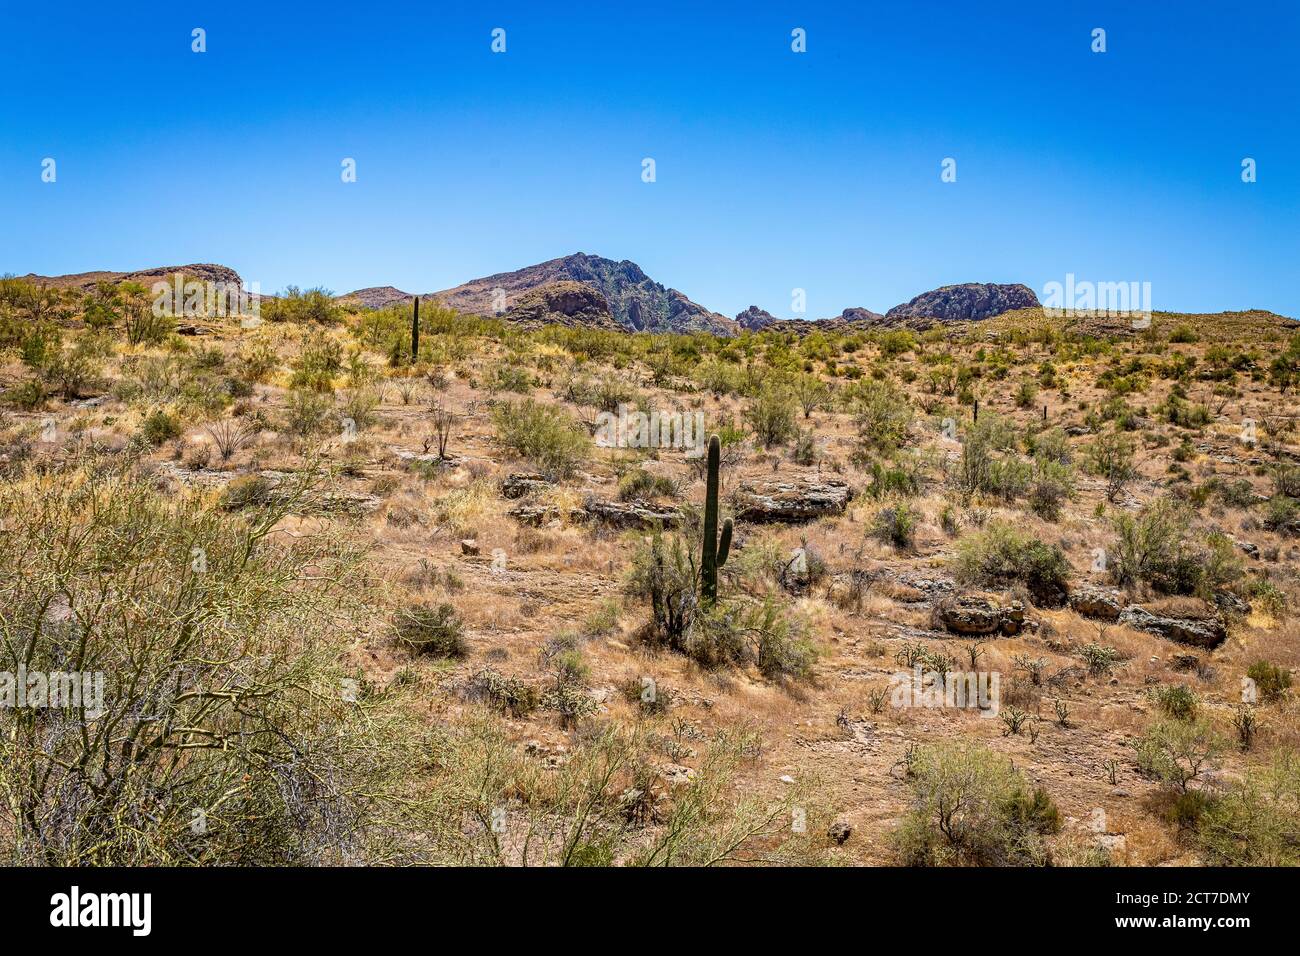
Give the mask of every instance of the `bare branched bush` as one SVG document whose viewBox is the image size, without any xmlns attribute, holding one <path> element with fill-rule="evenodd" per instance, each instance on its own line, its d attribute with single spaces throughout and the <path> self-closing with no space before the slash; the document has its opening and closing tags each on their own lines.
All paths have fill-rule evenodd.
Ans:
<svg viewBox="0 0 1300 956">
<path fill-rule="evenodd" d="M 215 446 L 222 461 L 227 461 L 235 454 L 252 442 L 258 433 L 258 427 L 255 421 L 247 419 L 227 418 L 209 424 L 205 429 Z"/>
<path fill-rule="evenodd" d="M 220 512 L 196 497 L 163 497 L 127 463 L 114 458 L 59 472 L 35 473 L 0 488 L 0 582 L 0 671 L 82 676 L 80 695 L 0 710 L 0 855 L 8 865 L 231 865 L 393 862 L 415 858 L 401 834 L 411 806 L 397 801 L 417 747 L 413 735 L 396 727 L 390 707 L 366 693 L 338 668 L 347 635 L 363 618 L 351 580 L 355 556 L 338 540 L 279 542 L 270 533 L 295 498 L 248 518 Z M 307 584 L 304 568 L 316 566 L 320 584 Z"/>
</svg>

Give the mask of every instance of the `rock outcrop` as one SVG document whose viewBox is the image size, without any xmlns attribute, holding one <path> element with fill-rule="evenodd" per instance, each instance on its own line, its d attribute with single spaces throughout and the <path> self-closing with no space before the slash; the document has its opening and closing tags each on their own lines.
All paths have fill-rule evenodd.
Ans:
<svg viewBox="0 0 1300 956">
<path fill-rule="evenodd" d="M 1119 592 L 1089 585 L 1085 585 L 1072 590 L 1069 596 L 1069 606 L 1077 613 L 1085 617 L 1108 621 L 1117 621 L 1124 607 L 1123 597 Z"/>
<path fill-rule="evenodd" d="M 338 301 L 345 304 L 351 304 L 364 308 L 377 309 L 397 304 L 410 304 L 415 296 L 391 286 L 382 286 L 356 290 L 337 297 Z"/>
<path fill-rule="evenodd" d="M 537 287 L 522 294 L 514 305 L 503 314 L 502 318 L 529 328 L 537 328 L 546 325 L 557 325 L 603 329 L 607 331 L 622 331 L 621 326 L 614 320 L 605 297 L 598 290 L 579 282 L 562 280 Z"/>
<path fill-rule="evenodd" d="M 852 490 L 846 482 L 836 479 L 794 478 L 789 480 L 771 481 L 742 485 L 732 496 L 736 518 L 743 521 L 799 523 L 830 515 L 843 513 L 853 496 Z"/>
<path fill-rule="evenodd" d="M 770 313 L 755 306 L 751 305 L 735 317 L 736 323 L 743 329 L 751 331 L 759 331 L 773 324 L 782 321 Z"/>
<path fill-rule="evenodd" d="M 1209 606 L 1202 612 L 1184 614 L 1160 613 L 1138 605 L 1130 605 L 1123 610 L 1118 618 L 1119 623 L 1181 643 L 1207 649 L 1216 647 L 1227 638 L 1227 629 L 1223 619 Z"/>
<path fill-rule="evenodd" d="M 622 328 L 635 331 L 664 332 L 686 332 L 701 331 L 724 335 L 732 335 L 739 329 L 735 322 L 692 301 L 680 292 L 654 281 L 635 263 L 626 260 L 619 262 L 583 253 L 578 253 L 509 272 L 499 273 L 470 281 L 431 295 L 461 312 L 492 316 L 499 302 L 498 289 L 503 295 L 507 310 L 516 305 L 524 294 L 540 286 L 561 281 L 579 282 L 594 289 L 604 296 L 614 320 Z"/>
<path fill-rule="evenodd" d="M 30 274 L 18 278 L 40 285 L 89 291 L 102 281 L 118 284 L 125 282 L 136 282 L 148 288 L 160 281 L 174 281 L 175 275 L 181 275 L 187 280 L 218 283 L 232 287 L 242 288 L 242 279 L 236 271 L 226 266 L 208 263 L 196 263 L 184 265 L 160 267 L 128 272 L 99 271 L 55 276 L 45 276 Z"/>
<path fill-rule="evenodd" d="M 502 496 L 508 499 L 518 499 L 532 493 L 544 490 L 551 487 L 553 483 L 544 476 L 536 473 L 515 473 L 510 475 L 502 481 L 501 490 Z"/>
<path fill-rule="evenodd" d="M 995 634 L 1014 635 L 1019 633 L 1026 627 L 1025 606 L 1019 601 L 1013 600 L 1004 605 L 998 599 L 987 595 L 965 594 L 946 598 L 936 605 L 934 615 L 936 624 L 951 633 L 966 636 L 977 636 Z"/>
<path fill-rule="evenodd" d="M 1033 291 L 1026 286 L 1019 284 L 968 283 L 957 285 L 945 286 L 917 296 L 908 302 L 891 308 L 884 317 L 888 321 L 929 319 L 941 322 L 982 320 L 1016 309 L 1037 307 L 1040 303 Z"/>
</svg>

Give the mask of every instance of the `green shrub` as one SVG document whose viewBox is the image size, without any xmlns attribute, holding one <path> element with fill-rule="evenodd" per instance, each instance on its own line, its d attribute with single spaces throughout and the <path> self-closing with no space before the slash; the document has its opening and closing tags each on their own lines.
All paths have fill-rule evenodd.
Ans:
<svg viewBox="0 0 1300 956">
<path fill-rule="evenodd" d="M 794 396 L 789 389 L 779 385 L 772 385 L 763 388 L 748 404 L 744 412 L 744 421 L 752 429 L 756 439 L 765 447 L 787 444 L 797 433 L 796 423 L 799 410 Z"/>
<path fill-rule="evenodd" d="M 294 389 L 287 394 L 285 402 L 285 429 L 291 434 L 300 438 L 311 438 L 324 432 L 329 429 L 334 418 L 334 409 L 332 400 L 328 396 L 306 389 Z"/>
<path fill-rule="evenodd" d="M 469 650 L 464 638 L 464 626 L 452 605 L 443 602 L 436 607 L 417 606 L 405 608 L 399 611 L 394 622 L 394 630 L 398 641 L 417 654 L 458 659 L 468 656 Z"/>
<path fill-rule="evenodd" d="M 560 408 L 539 403 L 531 398 L 517 403 L 507 402 L 494 408 L 493 417 L 498 439 L 504 447 L 534 462 L 537 467 L 553 479 L 569 478 L 589 454 L 590 440 L 582 426 Z"/>
<path fill-rule="evenodd" d="M 1198 703 L 1196 694 L 1184 684 L 1174 684 L 1152 689 L 1151 695 L 1160 710 L 1169 717 L 1181 720 L 1188 720 L 1195 717 L 1197 710 Z"/>
<path fill-rule="evenodd" d="M 1070 569 L 1068 561 L 1059 547 L 1045 543 L 1005 522 L 997 521 L 958 542 L 956 561 L 958 575 L 967 582 L 989 587 L 1004 587 L 1022 583 L 1030 592 L 1036 602 L 1045 605 L 1058 605 L 1067 594 Z"/>
<path fill-rule="evenodd" d="M 675 497 L 678 493 L 677 482 L 666 476 L 655 475 L 642 468 L 636 468 L 623 476 L 619 481 L 618 490 L 619 498 L 625 501 L 644 498 L 665 497 Z"/>
<path fill-rule="evenodd" d="M 233 479 L 223 490 L 220 499 L 221 506 L 224 510 L 233 511 L 248 507 L 266 505 L 271 499 L 272 483 L 258 474 L 250 474 Z"/>
<path fill-rule="evenodd" d="M 1284 749 L 1276 752 L 1269 766 L 1251 769 L 1221 797 L 1208 806 L 1201 816 L 1198 836 L 1208 864 L 1234 866 L 1300 866 L 1300 758 L 1294 750 Z"/>
<path fill-rule="evenodd" d="M 1000 866 L 1045 865 L 1050 861 L 1044 837 L 1061 829 L 1061 813 L 1045 791 L 1031 788 L 1022 774 L 1005 758 L 977 743 L 946 743 L 918 748 L 909 762 L 912 807 L 891 838 L 899 863 L 912 866 Z"/>
<path fill-rule="evenodd" d="M 490 668 L 485 668 L 471 677 L 465 688 L 465 695 L 470 700 L 483 703 L 494 711 L 518 719 L 526 717 L 539 707 L 540 695 L 537 689 L 520 679 L 503 675 Z"/>
<path fill-rule="evenodd" d="M 903 392 L 891 384 L 873 380 L 865 380 L 854 386 L 849 395 L 863 452 L 889 454 L 906 443 L 913 414 L 911 403 Z"/>
<path fill-rule="evenodd" d="M 154 409 L 143 420 L 140 427 L 140 434 L 143 440 L 150 445 L 157 445 L 178 437 L 183 432 L 179 421 L 175 415 L 164 409 Z"/>
<path fill-rule="evenodd" d="M 1271 703 L 1281 700 L 1292 685 L 1292 676 L 1286 668 L 1264 660 L 1258 660 L 1247 669 L 1247 676 L 1255 682 L 1255 687 L 1260 700 Z"/>
<path fill-rule="evenodd" d="M 1186 794 L 1190 785 L 1206 770 L 1212 769 L 1226 748 L 1225 738 L 1207 719 L 1183 720 L 1162 718 L 1149 727 L 1135 744 L 1138 769 Z"/>
<path fill-rule="evenodd" d="M 871 534 L 879 540 L 900 549 L 907 549 L 913 547 L 917 516 L 907 504 L 899 504 L 895 506 L 882 508 L 876 514 L 872 522 Z"/>
<path fill-rule="evenodd" d="M 1080 648 L 1080 655 L 1088 669 L 1089 674 L 1096 678 L 1104 677 L 1110 674 L 1116 664 L 1121 659 L 1119 651 L 1112 646 L 1091 642 Z"/>
</svg>

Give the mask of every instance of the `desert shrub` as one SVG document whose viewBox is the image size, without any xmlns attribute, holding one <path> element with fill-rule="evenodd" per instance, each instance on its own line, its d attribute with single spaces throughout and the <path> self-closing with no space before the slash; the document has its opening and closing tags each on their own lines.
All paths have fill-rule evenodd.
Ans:
<svg viewBox="0 0 1300 956">
<path fill-rule="evenodd" d="M 1268 703 L 1277 702 L 1285 696 L 1292 683 L 1292 676 L 1286 668 L 1264 660 L 1258 660 L 1247 669 L 1247 676 L 1255 682 L 1255 686 L 1259 699 Z"/>
<path fill-rule="evenodd" d="M 1218 532 L 1206 535 L 1198 547 L 1190 541 L 1190 520 L 1186 509 L 1170 499 L 1160 499 L 1142 509 L 1137 516 L 1120 514 L 1114 520 L 1117 537 L 1113 550 L 1112 577 L 1121 585 L 1144 583 L 1162 593 L 1174 595 L 1197 594 L 1208 599 L 1238 581 L 1244 573 L 1242 563 L 1230 541 Z"/>
<path fill-rule="evenodd" d="M 626 587 L 629 594 L 649 600 L 652 612 L 651 626 L 654 640 L 682 650 L 698 609 L 698 576 L 693 554 L 687 550 L 679 536 L 666 536 L 657 532 L 633 553 L 632 566 Z"/>
<path fill-rule="evenodd" d="M 1032 511 L 1045 520 L 1054 522 L 1059 520 L 1064 503 L 1074 496 L 1074 484 L 1072 472 L 1069 467 L 1050 459 L 1038 459 L 1035 464 L 1035 474 L 1029 492 L 1029 504 Z"/>
<path fill-rule="evenodd" d="M 877 499 L 889 497 L 913 497 L 920 493 L 925 477 L 927 459 L 917 455 L 900 454 L 888 464 L 874 459 L 870 465 L 872 481 L 867 489 L 867 493 Z"/>
<path fill-rule="evenodd" d="M 560 408 L 539 403 L 530 398 L 517 403 L 508 402 L 494 408 L 493 417 L 498 440 L 509 450 L 532 461 L 549 476 L 558 479 L 570 477 L 589 452 L 590 438 L 579 424 Z"/>
<path fill-rule="evenodd" d="M 1294 750 L 1282 749 L 1277 752 L 1269 765 L 1252 769 L 1207 808 L 1201 816 L 1198 834 L 1201 847 L 1211 865 L 1244 866 L 1300 866 L 1300 759 Z"/>
<path fill-rule="evenodd" d="M 398 641 L 416 654 L 447 658 L 463 658 L 468 656 L 469 649 L 464 637 L 464 626 L 452 604 L 442 603 L 435 607 L 419 605 L 399 609 L 394 620 L 394 632 Z"/>
<path fill-rule="evenodd" d="M 744 420 L 760 443 L 766 447 L 786 444 L 795 436 L 797 429 L 796 423 L 798 408 L 795 398 L 788 388 L 780 385 L 770 385 L 762 389 L 747 405 L 744 412 Z"/>
<path fill-rule="evenodd" d="M 140 430 L 140 435 L 143 440 L 150 445 L 157 445 L 178 437 L 182 431 L 181 425 L 177 417 L 172 413 L 164 409 L 155 409 L 145 416 L 141 423 Z"/>
<path fill-rule="evenodd" d="M 992 522 L 983 529 L 958 541 L 956 563 L 959 576 L 967 582 L 993 587 L 1005 587 L 1019 583 L 1026 586 L 1037 603 L 1058 604 L 1067 592 L 1070 567 L 1064 554 L 1058 546 L 1045 543 L 1005 522 Z"/>
<path fill-rule="evenodd" d="M 1151 689 L 1151 696 L 1160 710 L 1169 717 L 1180 720 L 1188 720 L 1195 717 L 1197 710 L 1198 703 L 1196 694 L 1184 684 L 1173 684 Z"/>
<path fill-rule="evenodd" d="M 35 411 L 40 409 L 45 403 L 47 392 L 44 382 L 39 378 L 33 377 L 23 381 L 7 390 L 4 394 L 5 402 L 15 408 L 25 411 Z"/>
<path fill-rule="evenodd" d="M 798 624 L 782 611 L 775 601 L 768 600 L 750 608 L 742 617 L 742 623 L 752 649 L 754 662 L 762 675 L 770 680 L 784 678 L 809 679 L 818 656 L 815 646 Z"/>
<path fill-rule="evenodd" d="M 1187 793 L 1190 785 L 1203 772 L 1216 766 L 1217 760 L 1226 749 L 1226 739 L 1206 718 L 1187 720 L 1162 718 L 1151 725 L 1135 743 L 1138 766 L 1140 770 L 1174 788 L 1181 793 Z"/>
<path fill-rule="evenodd" d="M 528 716 L 540 706 L 540 694 L 537 688 L 520 679 L 506 676 L 490 668 L 485 668 L 471 677 L 465 686 L 465 697 L 470 700 L 482 703 L 494 711 L 518 719 Z"/>
<path fill-rule="evenodd" d="M 871 534 L 879 540 L 900 549 L 911 548 L 914 542 L 916 525 L 918 520 L 917 514 L 906 504 L 899 504 L 894 506 L 882 508 L 876 513 L 871 526 Z"/>
<path fill-rule="evenodd" d="M 334 379 L 343 369 L 343 347 L 337 340 L 322 335 L 313 337 L 308 340 L 297 359 L 292 363 L 291 388 L 325 392 L 332 392 Z"/>
<path fill-rule="evenodd" d="M 532 375 L 524 368 L 515 363 L 497 365 L 487 378 L 486 387 L 490 393 L 505 391 L 518 393 L 526 395 L 533 390 L 535 383 Z"/>
<path fill-rule="evenodd" d="M 220 499 L 221 506 L 224 510 L 233 511 L 249 507 L 261 506 L 269 503 L 272 496 L 272 483 L 258 474 L 250 474 L 233 479 L 223 490 Z"/>
<path fill-rule="evenodd" d="M 1033 789 L 1009 761 L 979 744 L 946 743 L 918 749 L 910 762 L 911 809 L 891 838 L 895 852 L 901 864 L 915 866 L 967 866 L 1045 865 L 1049 859 L 1044 837 L 1061 830 L 1061 814 L 1045 790 Z"/>
<path fill-rule="evenodd" d="M 284 322 L 330 324 L 341 320 L 344 311 L 327 289 L 313 288 L 304 291 L 295 286 L 291 286 L 278 296 L 262 298 L 261 305 L 262 317 L 271 322 Z"/>
<path fill-rule="evenodd" d="M 677 482 L 666 476 L 655 475 L 642 468 L 636 468 L 623 476 L 619 481 L 618 490 L 619 499 L 627 501 L 640 498 L 675 497 L 678 492 Z"/>
<path fill-rule="evenodd" d="M 209 424 L 205 429 L 223 462 L 227 461 L 256 438 L 261 424 L 254 418 L 227 418 Z"/>
<path fill-rule="evenodd" d="M 429 836 L 438 843 L 440 858 L 461 865 L 562 866 L 607 865 L 616 859 L 632 866 L 716 866 L 742 862 L 753 864 L 812 864 L 825 858 L 818 842 L 791 831 L 792 808 L 805 807 L 809 832 L 821 831 L 828 821 L 809 785 L 798 781 L 775 800 L 737 787 L 740 769 L 754 758 L 756 734 L 747 728 L 722 732 L 701 752 L 693 778 L 672 788 L 671 800 L 662 799 L 663 785 L 650 762 L 653 736 L 646 729 L 587 724 L 575 732 L 563 764 L 540 774 L 535 757 L 527 755 L 498 720 L 487 718 L 452 728 L 441 754 L 437 784 L 460 814 Z M 503 809 L 509 814 L 508 832 L 518 838 L 505 839 L 489 825 Z"/>
<path fill-rule="evenodd" d="M 280 366 L 279 356 L 273 343 L 265 337 L 259 337 L 244 344 L 238 352 L 238 366 L 240 375 L 250 382 L 266 382 Z"/>
<path fill-rule="evenodd" d="M 913 416 L 913 409 L 905 394 L 895 386 L 885 382 L 865 380 L 853 387 L 849 397 L 859 435 L 859 440 L 864 453 L 889 454 L 906 443 Z"/>
<path fill-rule="evenodd" d="M 334 419 L 334 409 L 332 400 L 327 396 L 305 389 L 294 389 L 287 394 L 284 407 L 285 430 L 296 437 L 306 439 L 321 434 L 329 429 Z"/>
<path fill-rule="evenodd" d="M 816 437 L 811 429 L 801 429 L 796 432 L 794 448 L 792 452 L 792 459 L 796 464 L 807 466 L 815 464 L 817 457 L 817 450 Z"/>
<path fill-rule="evenodd" d="M 362 431 L 374 424 L 377 417 L 376 413 L 381 401 L 379 393 L 374 388 L 356 388 L 343 392 L 339 410 L 343 422 L 351 421 L 357 432 Z"/>
<path fill-rule="evenodd" d="M 1135 454 L 1136 446 L 1133 440 L 1119 431 L 1110 431 L 1097 436 L 1087 447 L 1086 462 L 1090 472 L 1102 478 L 1106 484 L 1106 493 L 1108 501 L 1115 501 L 1127 486 L 1137 475 L 1135 464 Z"/>
<path fill-rule="evenodd" d="M 0 669 L 101 674 L 103 692 L 59 708 L 0 708 L 0 853 L 10 865 L 292 865 L 394 862 L 418 853 L 408 783 L 415 753 L 429 746 L 417 723 L 402 724 L 392 704 L 348 690 L 340 665 L 350 635 L 364 628 L 360 581 L 352 575 L 354 555 L 340 540 L 279 542 L 270 532 L 294 504 L 247 518 L 214 510 L 201 495 L 162 494 L 122 456 L 84 461 L 0 487 L 0 627 Z M 206 814 L 206 833 L 192 830 L 195 809 Z"/>
<path fill-rule="evenodd" d="M 1283 496 L 1273 496 L 1266 504 L 1262 523 L 1267 530 L 1275 531 L 1281 534 L 1295 534 L 1300 533 L 1300 505 L 1294 499 Z"/>
<path fill-rule="evenodd" d="M 1109 675 L 1121 658 L 1119 651 L 1114 646 L 1104 645 L 1095 642 L 1090 642 L 1080 648 L 1079 653 L 1087 668 L 1090 675 L 1096 678 L 1104 677 Z"/>
</svg>

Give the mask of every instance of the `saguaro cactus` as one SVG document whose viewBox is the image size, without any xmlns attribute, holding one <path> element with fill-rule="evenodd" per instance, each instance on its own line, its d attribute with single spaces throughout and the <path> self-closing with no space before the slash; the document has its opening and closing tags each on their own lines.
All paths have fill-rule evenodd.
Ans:
<svg viewBox="0 0 1300 956">
<path fill-rule="evenodd" d="M 413 364 L 418 362 L 419 348 L 419 308 L 420 300 L 418 296 L 414 300 L 414 307 L 411 334 L 411 359 Z"/>
<path fill-rule="evenodd" d="M 715 435 L 710 438 L 707 455 L 707 470 L 701 570 L 701 587 L 703 599 L 708 602 L 716 601 L 717 594 L 717 573 L 719 568 L 725 564 L 728 555 L 733 529 L 732 521 L 728 518 L 722 526 L 720 541 L 718 535 L 720 448 L 720 439 Z"/>
</svg>

